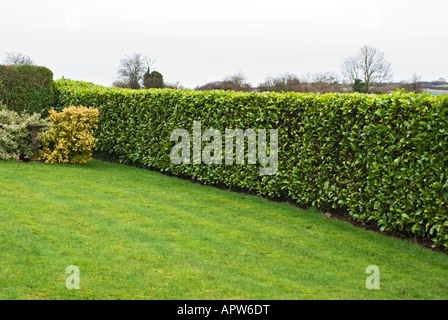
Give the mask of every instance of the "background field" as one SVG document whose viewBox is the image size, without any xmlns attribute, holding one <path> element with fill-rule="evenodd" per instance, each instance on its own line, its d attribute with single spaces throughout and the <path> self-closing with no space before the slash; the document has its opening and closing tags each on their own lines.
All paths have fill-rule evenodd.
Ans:
<svg viewBox="0 0 448 320">
<path fill-rule="evenodd" d="M 425 92 L 430 93 L 436 96 L 439 96 L 444 94 L 448 94 L 448 89 L 446 90 L 442 90 L 430 89 L 426 89 Z"/>
</svg>

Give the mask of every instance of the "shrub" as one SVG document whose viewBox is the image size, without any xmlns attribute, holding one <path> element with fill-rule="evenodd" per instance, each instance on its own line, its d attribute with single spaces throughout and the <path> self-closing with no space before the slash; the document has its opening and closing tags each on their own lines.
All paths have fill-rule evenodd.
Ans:
<svg viewBox="0 0 448 320">
<path fill-rule="evenodd" d="M 36 113 L 32 114 L 32 115 L 24 113 L 20 115 L 16 112 L 11 110 L 7 110 L 0 105 L 0 159 L 7 160 L 14 159 L 18 160 L 21 159 L 26 160 L 31 158 L 32 154 L 32 146 L 30 132 L 26 125 L 29 123 L 43 123 L 44 121 L 40 119 L 40 114 Z"/>
<path fill-rule="evenodd" d="M 260 195 L 293 200 L 304 206 L 314 206 L 349 213 L 353 219 L 376 226 L 386 231 L 395 230 L 432 240 L 434 245 L 448 248 L 448 147 L 448 97 L 434 97 L 430 95 L 398 92 L 383 95 L 351 94 L 250 93 L 224 91 L 190 91 L 159 89 L 139 91 L 127 89 L 111 89 L 80 82 L 58 81 L 60 105 L 87 104 L 100 109 L 97 150 L 117 157 L 124 163 L 133 163 L 176 175 L 189 177 L 209 184 L 256 192 Z M 176 143 L 170 140 L 171 131 L 178 128 L 192 130 L 192 122 L 202 121 L 202 129 L 214 128 L 224 133 L 226 128 L 257 129 L 277 128 L 279 136 L 278 169 L 274 176 L 261 176 L 256 165 L 237 165 L 173 164 L 170 160 L 170 151 Z"/>
<path fill-rule="evenodd" d="M 164 83 L 163 76 L 160 72 L 156 71 L 152 71 L 152 72 L 147 71 L 144 75 L 143 78 L 143 82 L 144 86 L 146 89 L 153 88 L 164 88 Z"/>
<path fill-rule="evenodd" d="M 48 111 L 53 107 L 54 101 L 53 75 L 52 71 L 45 67 L 26 65 L 12 65 L 10 66 L 0 65 L 0 99 L 7 105 L 9 109 L 13 110 L 19 113 L 42 113 L 45 117 Z"/>
<path fill-rule="evenodd" d="M 41 134 L 41 144 L 42 148 L 41 153 L 42 159 L 47 163 L 84 163 L 91 158 L 96 139 L 92 134 L 93 130 L 97 129 L 98 113 L 97 109 L 80 106 L 80 107 L 71 106 L 62 110 L 62 112 L 58 112 L 54 110 L 50 110 L 50 120 L 53 122 L 51 128 Z"/>
</svg>

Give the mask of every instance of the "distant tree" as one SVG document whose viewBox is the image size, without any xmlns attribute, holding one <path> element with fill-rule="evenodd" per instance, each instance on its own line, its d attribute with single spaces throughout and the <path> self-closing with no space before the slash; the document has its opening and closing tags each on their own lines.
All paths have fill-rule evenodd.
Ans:
<svg viewBox="0 0 448 320">
<path fill-rule="evenodd" d="M 383 84 L 391 79 L 392 75 L 391 64 L 384 59 L 384 53 L 373 47 L 367 46 L 362 46 L 357 55 L 348 57 L 343 61 L 341 66 L 343 75 L 349 80 L 352 85 L 354 85 L 356 79 L 360 79 L 364 82 L 366 94 L 374 92 Z"/>
<path fill-rule="evenodd" d="M 307 92 L 307 88 L 306 84 L 301 81 L 298 76 L 293 74 L 287 73 L 276 77 L 267 77 L 264 82 L 259 84 L 259 90 L 264 91 L 283 92 L 281 91 L 288 92 Z"/>
<path fill-rule="evenodd" d="M 226 77 L 222 82 L 224 86 L 230 88 L 226 90 L 230 90 L 248 92 L 252 91 L 252 87 L 247 81 L 246 77 L 244 73 L 240 71 L 239 71 L 234 74 Z"/>
<path fill-rule="evenodd" d="M 164 83 L 162 74 L 160 72 L 156 71 L 149 72 L 149 70 L 144 74 L 143 78 L 143 82 L 144 86 L 146 89 L 153 88 L 164 88 Z"/>
<path fill-rule="evenodd" d="M 275 77 L 267 77 L 264 82 L 260 83 L 258 89 L 261 91 L 286 92 L 319 92 L 323 93 L 330 92 L 338 92 L 342 90 L 342 87 L 338 80 L 339 77 L 334 72 L 325 72 L 321 73 L 317 73 L 312 75 L 300 76 L 288 73 Z"/>
<path fill-rule="evenodd" d="M 218 81 L 210 82 L 204 85 L 195 87 L 195 90 L 230 90 L 237 91 L 248 92 L 252 91 L 252 86 L 248 83 L 244 74 L 240 71 L 232 75 L 225 77 L 223 81 Z"/>
<path fill-rule="evenodd" d="M 165 83 L 164 81 L 164 88 L 175 89 L 185 89 L 185 87 L 180 84 L 180 82 L 169 83 Z"/>
<path fill-rule="evenodd" d="M 195 87 L 195 90 L 207 91 L 210 90 L 229 90 L 223 87 L 225 86 L 222 85 L 222 81 L 212 81 L 214 82 L 209 82 L 203 85 L 202 85 Z"/>
<path fill-rule="evenodd" d="M 308 81 L 309 87 L 309 91 L 312 92 L 327 93 L 334 92 L 338 92 L 342 91 L 342 87 L 339 81 L 339 76 L 332 72 L 325 72 L 321 73 L 317 73 L 312 76 L 310 81 Z"/>
<path fill-rule="evenodd" d="M 414 73 L 410 81 L 410 90 L 408 91 L 412 91 L 416 93 L 420 93 L 423 92 L 421 77 L 421 76 L 418 75 Z"/>
<path fill-rule="evenodd" d="M 118 80 L 116 80 L 112 83 L 112 87 L 123 88 L 129 88 L 129 87 L 128 83 L 123 82 Z"/>
<path fill-rule="evenodd" d="M 24 54 L 19 52 L 6 52 L 6 57 L 3 62 L 6 65 L 35 65 L 35 64 L 31 58 Z"/>
<path fill-rule="evenodd" d="M 423 84 L 421 80 L 421 76 L 418 75 L 414 73 L 411 79 L 406 81 L 402 81 L 394 86 L 394 89 L 404 89 L 406 93 L 407 92 L 412 92 L 419 93 L 423 92 Z"/>
<path fill-rule="evenodd" d="M 365 93 L 367 92 L 366 89 L 365 83 L 360 79 L 355 79 L 353 84 L 352 86 L 353 92 Z"/>
<path fill-rule="evenodd" d="M 115 86 L 134 89 L 140 89 L 143 84 L 143 76 L 148 69 L 148 59 L 140 53 L 135 53 L 131 55 L 126 55 L 122 60 L 121 58 L 119 67 L 117 71 L 118 75 L 118 79 L 112 84 Z"/>
</svg>

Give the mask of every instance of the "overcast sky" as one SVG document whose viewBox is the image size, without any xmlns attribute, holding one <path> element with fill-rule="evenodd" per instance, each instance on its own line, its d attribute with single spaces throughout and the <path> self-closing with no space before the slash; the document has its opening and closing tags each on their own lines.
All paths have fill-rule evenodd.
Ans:
<svg viewBox="0 0 448 320">
<path fill-rule="evenodd" d="M 157 61 L 152 67 L 162 73 L 166 82 L 178 82 L 190 88 L 223 78 L 238 71 L 243 72 L 252 85 L 257 85 L 268 76 L 276 76 L 287 72 L 301 75 L 329 71 L 340 73 L 340 64 L 345 57 L 355 54 L 362 45 L 373 46 L 384 52 L 386 58 L 392 65 L 395 81 L 410 79 L 414 72 L 429 81 L 443 77 L 448 80 L 448 0 L 400 0 L 376 1 L 354 0 L 312 0 L 308 1 L 272 0 L 189 0 L 140 1 L 136 0 L 0 0 L 0 62 L 6 57 L 6 52 L 23 52 L 37 63 L 52 69 L 55 80 L 62 77 L 110 86 L 115 78 L 120 59 L 127 54 L 142 53 Z"/>
</svg>

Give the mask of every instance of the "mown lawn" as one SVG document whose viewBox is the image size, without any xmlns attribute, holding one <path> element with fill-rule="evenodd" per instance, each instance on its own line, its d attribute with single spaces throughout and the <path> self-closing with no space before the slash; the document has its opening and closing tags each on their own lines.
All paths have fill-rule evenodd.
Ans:
<svg viewBox="0 0 448 320">
<path fill-rule="evenodd" d="M 0 161 L 0 299 L 448 299 L 448 255 L 424 249 L 413 243 L 357 228 L 346 222 L 329 219 L 315 210 L 305 211 L 286 203 L 275 203 L 265 199 L 192 183 L 146 170 L 93 160 L 84 165 L 53 165 Z M 366 289 L 366 267 L 376 264 L 380 271 L 380 289 Z M 80 272 L 80 289 L 66 289 L 66 267 L 76 265 Z"/>
</svg>

